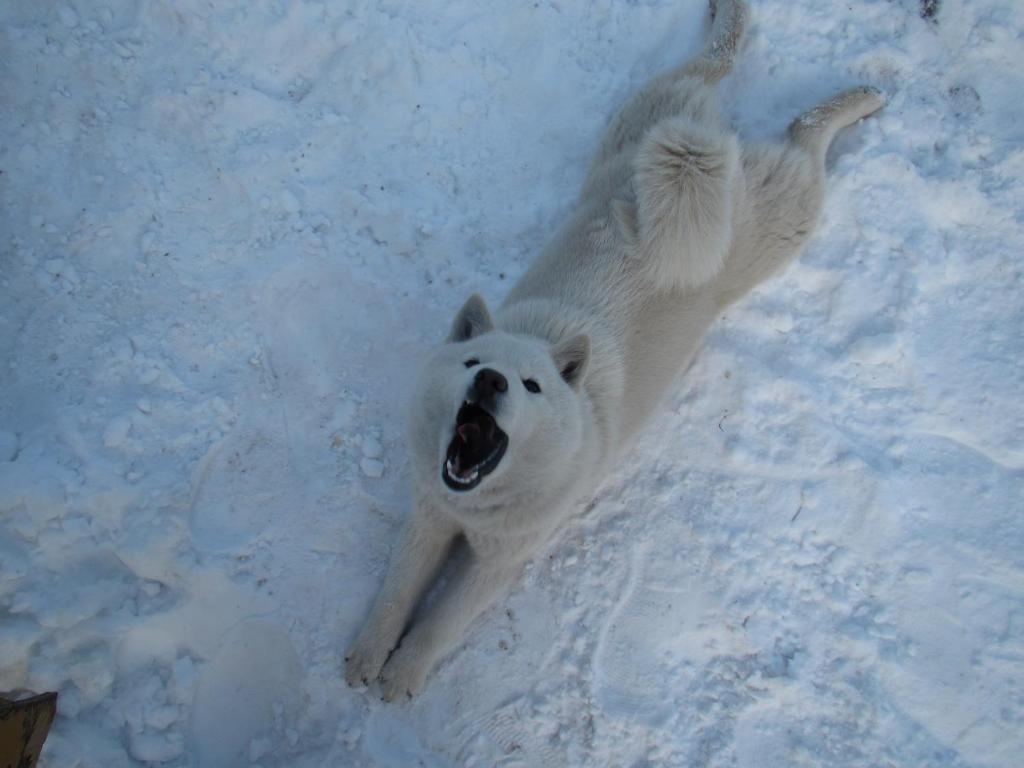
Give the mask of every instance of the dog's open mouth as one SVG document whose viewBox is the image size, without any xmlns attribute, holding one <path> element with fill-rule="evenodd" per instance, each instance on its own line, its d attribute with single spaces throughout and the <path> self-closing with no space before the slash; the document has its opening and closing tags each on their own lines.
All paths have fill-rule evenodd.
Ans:
<svg viewBox="0 0 1024 768">
<path fill-rule="evenodd" d="M 453 436 L 447 451 L 442 477 L 448 487 L 457 491 L 466 491 L 475 487 L 498 466 L 508 445 L 508 437 L 499 427 L 493 416 L 478 405 L 465 402 L 458 412 Z"/>
</svg>

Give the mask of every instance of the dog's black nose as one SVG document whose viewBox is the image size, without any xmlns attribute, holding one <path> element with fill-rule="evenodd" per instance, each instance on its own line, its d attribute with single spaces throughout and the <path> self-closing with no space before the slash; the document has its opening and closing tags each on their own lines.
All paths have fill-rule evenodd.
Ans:
<svg viewBox="0 0 1024 768">
<path fill-rule="evenodd" d="M 508 385 L 506 378 L 500 373 L 492 369 L 485 368 L 478 371 L 475 377 L 473 387 L 479 397 L 483 397 L 499 393 L 503 393 L 507 391 Z"/>
</svg>

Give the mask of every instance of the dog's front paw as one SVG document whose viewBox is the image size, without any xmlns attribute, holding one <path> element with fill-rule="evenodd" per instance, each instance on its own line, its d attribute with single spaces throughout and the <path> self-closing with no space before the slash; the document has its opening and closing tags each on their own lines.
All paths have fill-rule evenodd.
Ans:
<svg viewBox="0 0 1024 768">
<path fill-rule="evenodd" d="M 383 668 L 379 676 L 381 688 L 382 699 L 389 702 L 411 698 L 422 690 L 429 668 L 429 664 L 414 642 L 409 642 L 408 638 L 394 652 Z"/>
<path fill-rule="evenodd" d="M 366 686 L 378 676 L 387 658 L 390 648 L 385 644 L 360 636 L 345 655 L 345 680 L 352 687 Z"/>
</svg>

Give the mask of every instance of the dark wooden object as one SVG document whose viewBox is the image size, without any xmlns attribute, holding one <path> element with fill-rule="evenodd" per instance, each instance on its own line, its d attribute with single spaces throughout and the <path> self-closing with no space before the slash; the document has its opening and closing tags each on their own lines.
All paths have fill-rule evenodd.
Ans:
<svg viewBox="0 0 1024 768">
<path fill-rule="evenodd" d="M 0 768 L 32 768 L 36 765 L 45 740 L 56 713 L 57 693 L 45 693 L 17 701 L 0 698 Z"/>
</svg>

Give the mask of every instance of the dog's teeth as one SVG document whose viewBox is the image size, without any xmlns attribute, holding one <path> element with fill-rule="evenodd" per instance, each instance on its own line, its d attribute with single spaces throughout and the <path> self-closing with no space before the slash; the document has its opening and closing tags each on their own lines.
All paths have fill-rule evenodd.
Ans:
<svg viewBox="0 0 1024 768">
<path fill-rule="evenodd" d="M 449 458 L 446 462 L 446 469 L 448 477 L 457 483 L 467 485 L 476 480 L 478 476 L 478 472 L 474 470 L 469 476 L 465 477 L 462 476 L 455 471 L 452 461 Z"/>
</svg>

